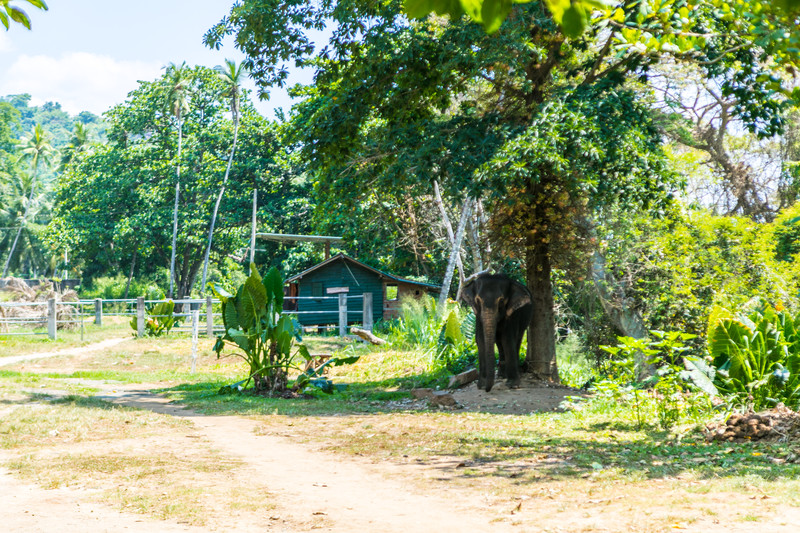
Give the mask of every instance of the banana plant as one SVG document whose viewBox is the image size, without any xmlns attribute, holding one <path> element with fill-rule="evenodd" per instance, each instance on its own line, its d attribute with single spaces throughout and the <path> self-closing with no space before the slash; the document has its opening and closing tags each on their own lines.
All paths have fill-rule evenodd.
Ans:
<svg viewBox="0 0 800 533">
<path fill-rule="evenodd" d="M 794 408 L 800 404 L 800 313 L 795 317 L 781 308 L 776 309 L 766 303 L 747 315 L 741 314 L 736 315 L 724 309 L 716 308 L 711 312 L 708 334 L 708 351 L 712 359 L 712 364 L 716 369 L 716 384 L 722 393 L 730 395 L 735 402 L 756 409 L 766 408 L 780 402 Z"/>
<path fill-rule="evenodd" d="M 283 315 L 283 281 L 278 270 L 272 267 L 263 279 L 251 263 L 251 273 L 235 294 L 231 294 L 216 285 L 213 291 L 221 301 L 225 333 L 217 337 L 214 349 L 218 357 L 227 343 L 241 350 L 239 354 L 249 365 L 249 373 L 244 386 L 253 381 L 255 391 L 273 394 L 285 392 L 288 388 L 288 377 L 290 369 L 294 368 L 292 360 L 296 353 L 308 362 L 311 357 L 300 336 L 301 326 L 294 317 Z"/>
<path fill-rule="evenodd" d="M 157 337 L 163 334 L 168 334 L 173 327 L 180 322 L 174 316 L 174 311 L 175 303 L 171 299 L 154 305 L 147 310 L 147 317 L 145 321 L 145 335 Z M 137 320 L 135 316 L 130 322 L 131 327 L 136 331 L 138 330 Z"/>
</svg>

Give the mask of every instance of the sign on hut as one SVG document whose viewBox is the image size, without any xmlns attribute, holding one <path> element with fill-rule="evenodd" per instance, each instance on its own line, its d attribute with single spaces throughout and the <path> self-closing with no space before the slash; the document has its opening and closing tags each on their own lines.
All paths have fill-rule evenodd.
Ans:
<svg viewBox="0 0 800 533">
<path fill-rule="evenodd" d="M 300 323 L 305 326 L 336 324 L 339 322 L 339 295 L 347 295 L 347 324 L 361 323 L 363 319 L 363 294 L 372 293 L 373 321 L 398 317 L 400 309 L 400 299 L 408 295 L 418 297 L 426 293 L 439 293 L 440 286 L 409 280 L 377 270 L 344 254 L 340 253 L 286 280 L 284 310 L 296 312 Z"/>
</svg>

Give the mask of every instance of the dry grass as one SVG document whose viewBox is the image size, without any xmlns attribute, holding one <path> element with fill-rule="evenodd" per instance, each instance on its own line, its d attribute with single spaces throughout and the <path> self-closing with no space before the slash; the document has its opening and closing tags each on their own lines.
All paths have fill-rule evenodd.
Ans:
<svg viewBox="0 0 800 533">
<path fill-rule="evenodd" d="M 11 407 L 0 420 L 0 440 L 5 466 L 22 478 L 48 489 L 63 487 L 86 489 L 94 500 L 110 503 L 123 510 L 145 514 L 158 519 L 172 519 L 192 525 L 228 524 L 231 516 L 257 513 L 260 517 L 274 507 L 265 491 L 251 491 L 245 505 L 236 495 L 241 493 L 234 480 L 238 478 L 252 479 L 252 475 L 236 460 L 212 449 L 206 441 L 197 436 L 190 422 L 163 415 L 116 406 L 95 399 L 69 397 L 59 400 L 15 404 L 6 400 Z"/>
</svg>

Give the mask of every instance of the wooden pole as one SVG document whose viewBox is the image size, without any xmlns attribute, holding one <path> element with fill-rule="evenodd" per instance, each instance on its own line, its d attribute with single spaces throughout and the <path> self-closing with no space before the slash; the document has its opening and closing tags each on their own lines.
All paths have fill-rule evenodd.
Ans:
<svg viewBox="0 0 800 533">
<path fill-rule="evenodd" d="M 339 337 L 345 337 L 347 333 L 347 293 L 341 293 L 338 295 L 339 309 Z"/>
<path fill-rule="evenodd" d="M 363 295 L 363 317 L 362 321 L 363 329 L 367 331 L 371 332 L 373 328 L 373 294 L 370 292 L 365 292 Z"/>
<path fill-rule="evenodd" d="M 194 374 L 196 370 L 197 351 L 198 347 L 199 323 L 199 309 L 194 309 L 196 310 L 192 310 L 192 329 L 191 352 L 191 373 Z"/>
<path fill-rule="evenodd" d="M 144 336 L 145 322 L 145 308 L 144 297 L 137 297 L 137 335 L 140 339 Z"/>
<path fill-rule="evenodd" d="M 206 323 L 207 337 L 210 338 L 214 336 L 213 329 L 214 325 L 213 320 L 212 297 L 207 295 L 206 302 Z"/>
<path fill-rule="evenodd" d="M 51 340 L 56 340 L 57 336 L 57 316 L 56 301 L 53 297 L 47 300 L 47 323 L 48 335 Z"/>
<path fill-rule="evenodd" d="M 102 299 L 96 298 L 94 302 L 95 312 L 95 324 L 98 326 L 102 326 L 102 313 L 103 315 L 102 306 Z"/>
</svg>

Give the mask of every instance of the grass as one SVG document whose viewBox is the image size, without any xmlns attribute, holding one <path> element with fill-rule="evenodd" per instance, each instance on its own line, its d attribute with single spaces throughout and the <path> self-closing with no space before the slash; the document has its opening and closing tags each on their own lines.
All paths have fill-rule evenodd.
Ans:
<svg viewBox="0 0 800 533">
<path fill-rule="evenodd" d="M 131 337 L 133 332 L 125 317 L 105 317 L 103 326 L 96 326 L 92 319 L 85 319 L 83 333 L 79 327 L 58 330 L 56 340 L 51 340 L 46 334 L 46 328 L 13 330 L 17 332 L 35 333 L 35 335 L 5 335 L 0 330 L 0 357 L 21 355 L 54 351 L 86 345 L 112 338 Z"/>
<path fill-rule="evenodd" d="M 14 459 L 6 465 L 20 475 L 44 486 L 76 485 L 101 487 L 103 498 L 125 508 L 203 525 L 215 520 L 213 513 L 230 513 L 242 501 L 206 482 L 230 477 L 237 463 L 199 444 L 183 455 L 152 456 L 132 442 L 155 442 L 165 434 L 180 434 L 189 430 L 182 421 L 147 412 L 120 408 L 90 397 L 102 382 L 151 383 L 173 399 L 207 414 L 244 415 L 257 419 L 264 434 L 289 426 L 294 439 L 339 454 L 364 456 L 373 461 L 412 462 L 442 471 L 441 479 L 472 491 L 480 487 L 508 500 L 534 489 L 590 495 L 624 494 L 631 499 L 655 483 L 679 491 L 668 500 L 671 511 L 695 507 L 708 517 L 717 513 L 705 499 L 713 493 L 769 494 L 773 503 L 794 505 L 800 497 L 800 465 L 786 460 L 800 451 L 800 444 L 755 442 L 740 444 L 706 443 L 692 424 L 703 421 L 685 414 L 682 425 L 670 431 L 659 430 L 652 400 L 644 399 L 638 413 L 632 401 L 608 396 L 577 403 L 567 412 L 518 416 L 459 411 L 407 410 L 402 402 L 413 387 L 442 385 L 448 377 L 427 352 L 353 345 L 331 337 L 307 338 L 312 353 L 356 353 L 362 357 L 355 365 L 333 368 L 329 377 L 346 388 L 332 395 L 319 392 L 306 399 L 283 400 L 242 394 L 219 396 L 218 388 L 242 378 L 246 365 L 235 357 L 216 358 L 209 339 L 201 339 L 196 374 L 189 373 L 189 338 L 172 334 L 164 339 L 130 339 L 101 354 L 47 359 L 0 369 L 0 448 L 13 452 Z M 579 382 L 587 371 L 577 347 L 560 348 L 564 369 Z M 762 516 L 756 499 L 737 518 L 747 523 Z M 695 520 L 679 513 L 662 518 L 665 524 Z M 202 509 L 210 493 L 217 496 L 217 512 Z M 89 445 L 92 453 L 75 453 L 76 447 Z M 247 508 L 265 508 L 269 502 L 248 503 Z M 707 412 L 704 419 L 725 414 Z M 573 509 L 572 503 L 561 503 L 565 510 Z"/>
</svg>

